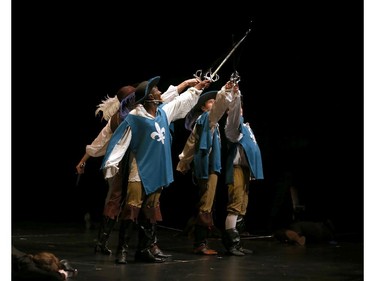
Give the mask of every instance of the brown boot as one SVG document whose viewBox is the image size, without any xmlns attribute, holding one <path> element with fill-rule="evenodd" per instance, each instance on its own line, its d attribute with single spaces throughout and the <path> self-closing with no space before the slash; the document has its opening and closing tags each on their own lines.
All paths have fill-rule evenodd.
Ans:
<svg viewBox="0 0 375 281">
<path fill-rule="evenodd" d="M 208 230 L 209 230 L 207 226 L 200 225 L 196 224 L 194 228 L 194 248 L 193 252 L 196 254 L 207 255 L 216 255 L 219 253 L 218 252 L 209 248 L 207 242 Z"/>
<path fill-rule="evenodd" d="M 207 244 L 208 243 L 203 243 L 201 244 L 192 251 L 196 254 L 205 255 L 217 255 L 218 253 L 218 252 L 214 250 L 209 248 Z"/>
</svg>

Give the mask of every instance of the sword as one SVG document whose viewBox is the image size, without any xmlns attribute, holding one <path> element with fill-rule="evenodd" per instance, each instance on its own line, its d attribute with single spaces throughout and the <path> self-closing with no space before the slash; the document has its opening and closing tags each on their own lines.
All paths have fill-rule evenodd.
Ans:
<svg viewBox="0 0 375 281">
<path fill-rule="evenodd" d="M 216 70 L 212 72 L 211 69 L 204 75 L 204 78 L 209 80 L 213 82 L 216 82 L 219 78 L 218 74 L 217 74 L 220 69 L 229 58 L 234 52 L 238 47 L 245 39 L 251 30 L 252 29 L 248 29 L 244 36 L 243 36 L 241 40 L 240 39 L 224 59 L 216 69 Z M 202 70 L 197 70 L 194 76 L 197 78 L 200 78 L 202 74 Z"/>
<path fill-rule="evenodd" d="M 250 233 L 250 236 L 242 237 L 240 238 L 243 239 L 247 240 L 260 239 L 269 239 L 275 237 L 272 235 L 251 235 Z"/>
<path fill-rule="evenodd" d="M 75 185 L 77 188 L 79 185 L 81 174 L 77 174 L 77 177 Z"/>
</svg>

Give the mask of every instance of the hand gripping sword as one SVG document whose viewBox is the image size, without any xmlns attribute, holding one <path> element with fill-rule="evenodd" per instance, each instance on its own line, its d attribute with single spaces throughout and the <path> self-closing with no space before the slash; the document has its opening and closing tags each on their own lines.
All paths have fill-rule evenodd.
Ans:
<svg viewBox="0 0 375 281">
<path fill-rule="evenodd" d="M 241 40 L 237 43 L 236 44 L 224 59 L 216 69 L 216 70 L 212 72 L 211 69 L 207 72 L 205 74 L 203 77 L 206 79 L 210 80 L 211 82 L 215 82 L 219 79 L 219 75 L 217 74 L 220 69 L 229 58 L 234 52 L 238 47 L 245 39 L 251 30 L 249 28 Z M 195 74 L 193 75 L 197 78 L 201 78 L 202 72 L 202 70 L 197 70 Z"/>
<path fill-rule="evenodd" d="M 82 174 L 75 173 L 77 174 L 76 183 L 75 185 L 78 187 L 80 182 L 80 179 Z M 84 168 L 86 164 L 87 163 L 83 163 L 79 166 L 82 168 Z"/>
</svg>

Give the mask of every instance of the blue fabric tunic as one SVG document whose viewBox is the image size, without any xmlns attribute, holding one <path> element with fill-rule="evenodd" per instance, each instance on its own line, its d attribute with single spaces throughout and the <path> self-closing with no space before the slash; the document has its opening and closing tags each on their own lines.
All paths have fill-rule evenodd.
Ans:
<svg viewBox="0 0 375 281">
<path fill-rule="evenodd" d="M 173 170 L 171 152 L 171 136 L 169 130 L 167 117 L 164 111 L 158 108 L 156 118 L 152 120 L 144 117 L 129 114 L 116 130 L 113 135 L 110 141 L 105 155 L 103 161 L 102 168 L 110 155 L 114 147 L 124 134 L 129 126 L 131 127 L 132 137 L 129 148 L 135 156 L 138 168 L 139 175 L 145 190 L 146 195 L 154 192 L 161 187 L 166 186 L 173 182 Z"/>
<path fill-rule="evenodd" d="M 195 177 L 199 179 L 208 179 L 209 173 L 214 172 L 221 173 L 221 152 L 220 135 L 217 127 L 216 126 L 212 136 L 209 125 L 209 112 L 204 112 L 197 120 L 196 129 L 199 136 L 199 141 L 198 145 L 195 150 L 194 157 L 194 169 Z"/>
<path fill-rule="evenodd" d="M 229 147 L 227 160 L 226 163 L 226 183 L 228 184 L 233 183 L 233 163 L 236 153 L 238 144 L 239 146 L 240 144 L 243 148 L 248 162 L 250 167 L 251 172 L 251 176 L 257 179 L 264 179 L 263 172 L 262 161 L 260 149 L 255 139 L 253 132 L 250 127 L 245 126 L 243 122 L 243 117 L 241 117 L 240 124 L 240 132 L 244 135 L 238 143 L 233 143 L 228 141 L 228 147 Z"/>
</svg>

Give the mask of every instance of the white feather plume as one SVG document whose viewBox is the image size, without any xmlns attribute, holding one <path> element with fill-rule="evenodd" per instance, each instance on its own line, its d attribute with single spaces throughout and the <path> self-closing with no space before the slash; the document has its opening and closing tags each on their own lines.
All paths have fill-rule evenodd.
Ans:
<svg viewBox="0 0 375 281">
<path fill-rule="evenodd" d="M 97 116 L 101 110 L 102 113 L 102 119 L 104 119 L 107 121 L 118 111 L 120 107 L 120 103 L 117 97 L 116 96 L 111 98 L 107 95 L 105 99 L 98 105 L 97 104 L 97 108 L 95 112 L 95 116 Z"/>
</svg>

